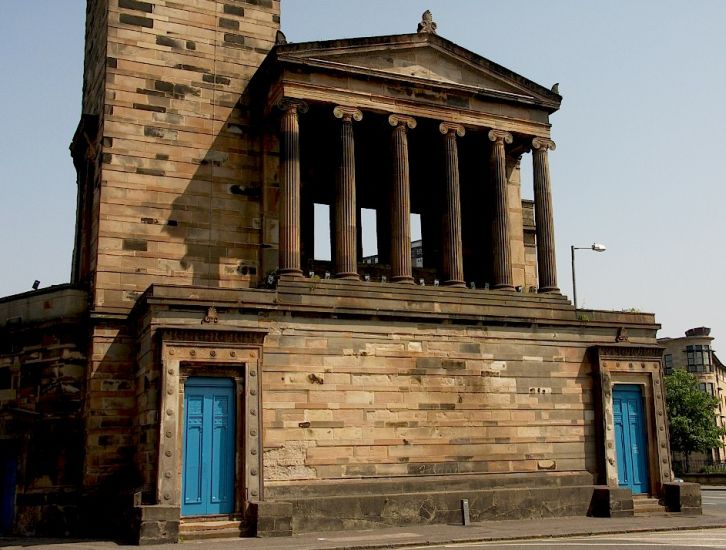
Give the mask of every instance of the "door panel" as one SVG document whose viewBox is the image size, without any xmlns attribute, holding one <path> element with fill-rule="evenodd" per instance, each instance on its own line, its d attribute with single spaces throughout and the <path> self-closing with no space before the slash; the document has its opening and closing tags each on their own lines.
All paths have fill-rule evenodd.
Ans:
<svg viewBox="0 0 726 550">
<path fill-rule="evenodd" d="M 619 485 L 629 487 L 635 493 L 647 493 L 649 488 L 649 482 L 644 411 L 642 388 L 636 385 L 615 385 L 613 392 L 613 401 L 618 473 L 618 479 Z"/>
<path fill-rule="evenodd" d="M 202 378 L 190 378 L 185 385 L 185 412 L 182 493 L 182 515 L 187 516 L 224 514 L 234 512 L 235 417 L 234 382 L 230 379 Z"/>
</svg>

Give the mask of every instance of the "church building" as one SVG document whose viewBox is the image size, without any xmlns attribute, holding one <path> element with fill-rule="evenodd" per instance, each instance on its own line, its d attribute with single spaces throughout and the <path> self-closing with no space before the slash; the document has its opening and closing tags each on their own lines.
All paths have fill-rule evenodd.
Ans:
<svg viewBox="0 0 726 550">
<path fill-rule="evenodd" d="M 557 88 L 544 87 L 443 37 L 431 15 L 400 24 L 404 34 L 290 44 L 280 30 L 280 0 L 88 0 L 82 114 L 70 148 L 77 175 L 77 223 L 70 283 L 0 299 L 0 534 L 122 535 L 141 544 L 209 536 L 279 536 L 304 532 L 461 521 L 462 501 L 467 500 L 472 521 L 567 515 L 623 516 L 662 505 L 673 511 L 700 512 L 698 486 L 672 483 L 658 327 L 652 314 L 578 310 L 558 287 L 549 155 L 556 154 L 549 118 L 562 104 Z M 320 259 L 320 227 L 329 227 L 331 258 Z M 375 235 L 376 253 L 363 255 L 363 234 Z M 533 181 L 520 181 L 520 162 L 532 162 Z M 522 200 L 520 188 L 532 185 L 534 201 Z M 412 216 L 421 223 L 420 239 L 412 233 Z"/>
</svg>

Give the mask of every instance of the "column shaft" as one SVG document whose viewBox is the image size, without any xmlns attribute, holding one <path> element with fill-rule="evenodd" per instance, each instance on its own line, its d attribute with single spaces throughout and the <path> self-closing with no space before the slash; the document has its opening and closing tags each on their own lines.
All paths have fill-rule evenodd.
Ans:
<svg viewBox="0 0 726 550">
<path fill-rule="evenodd" d="M 342 119 L 341 126 L 335 217 L 336 242 L 335 249 L 335 261 L 336 277 L 348 279 L 358 279 L 357 264 L 357 224 L 354 135 L 353 128 L 353 120 L 358 121 L 362 119 L 362 114 L 359 110 L 340 107 L 335 107 L 334 112 L 335 117 Z"/>
<path fill-rule="evenodd" d="M 550 174 L 548 158 L 548 149 L 555 150 L 555 143 L 550 140 L 541 138 L 535 138 L 532 143 L 533 149 L 533 164 L 535 211 L 538 270 L 539 292 L 560 292 L 557 284 L 556 259 L 554 237 L 554 229 Z"/>
<path fill-rule="evenodd" d="M 289 101 L 284 101 L 279 105 L 283 112 L 281 123 L 281 179 L 279 257 L 279 271 L 281 275 L 294 276 L 301 276 L 300 231 L 300 157 L 298 112 L 304 112 L 305 106 L 301 103 Z"/>
<path fill-rule="evenodd" d="M 393 168 L 393 183 L 391 209 L 392 243 L 391 250 L 392 282 L 413 283 L 411 252 L 410 203 L 410 182 L 407 133 L 408 128 L 415 128 L 416 124 L 414 119 L 391 114 L 389 118 L 390 125 L 394 126 L 392 137 L 392 146 L 394 163 Z"/>
<path fill-rule="evenodd" d="M 449 286 L 465 287 L 463 267 L 463 260 L 461 218 L 460 181 L 457 136 L 463 137 L 465 131 L 463 126 L 443 123 L 440 126 L 440 130 L 444 135 L 446 175 L 446 203 L 444 252 L 445 284 Z"/>
<path fill-rule="evenodd" d="M 494 219 L 493 226 L 494 278 L 494 289 L 514 290 L 511 263 L 511 253 L 509 235 L 509 213 L 506 170 L 505 142 L 511 144 L 513 139 L 510 133 L 492 129 L 489 133 L 489 139 L 494 142 L 492 155 L 495 189 Z"/>
</svg>

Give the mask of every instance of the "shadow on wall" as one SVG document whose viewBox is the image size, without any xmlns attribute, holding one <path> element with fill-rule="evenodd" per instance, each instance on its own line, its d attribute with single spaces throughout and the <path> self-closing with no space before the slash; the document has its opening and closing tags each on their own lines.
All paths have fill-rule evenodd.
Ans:
<svg viewBox="0 0 726 550">
<path fill-rule="evenodd" d="M 171 249 L 176 252 L 175 244 L 184 243 L 184 255 L 173 254 L 179 258 L 180 276 L 191 276 L 193 286 L 235 288 L 256 286 L 260 263 L 259 254 L 261 239 L 262 139 L 251 120 L 250 93 L 246 91 L 233 105 L 227 119 L 219 125 L 221 129 L 207 149 L 196 148 L 194 143 L 177 141 L 180 131 L 160 129 L 162 140 L 173 140 L 175 146 L 186 149 L 189 155 L 188 163 L 197 167 L 184 190 L 171 204 L 171 211 L 164 230 L 172 239 Z M 225 106 L 225 84 L 215 84 L 218 104 Z M 185 92 L 198 95 L 201 90 L 193 88 Z"/>
</svg>

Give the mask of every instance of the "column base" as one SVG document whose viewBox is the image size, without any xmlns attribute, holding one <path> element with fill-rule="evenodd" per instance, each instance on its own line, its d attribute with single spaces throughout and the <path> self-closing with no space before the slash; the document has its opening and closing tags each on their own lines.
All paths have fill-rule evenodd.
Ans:
<svg viewBox="0 0 726 550">
<path fill-rule="evenodd" d="M 409 276 L 395 276 L 391 278 L 391 281 L 395 283 L 406 284 L 415 284 L 413 277 Z"/>
<path fill-rule="evenodd" d="M 349 280 L 360 280 L 360 277 L 358 273 L 354 272 L 343 272 L 341 273 L 336 273 L 335 276 L 336 279 Z"/>
<path fill-rule="evenodd" d="M 303 274 L 302 270 L 298 269 L 279 269 L 279 277 L 292 278 L 302 278 Z"/>
<path fill-rule="evenodd" d="M 466 284 L 465 281 L 455 280 L 449 280 L 444 282 L 444 286 L 455 288 L 466 288 Z"/>
<path fill-rule="evenodd" d="M 560 293 L 560 289 L 557 287 L 553 286 L 551 287 L 542 287 L 538 289 L 538 293 Z"/>
<path fill-rule="evenodd" d="M 496 284 L 492 287 L 495 291 L 496 290 L 515 291 L 515 287 L 513 285 L 507 284 Z"/>
</svg>

